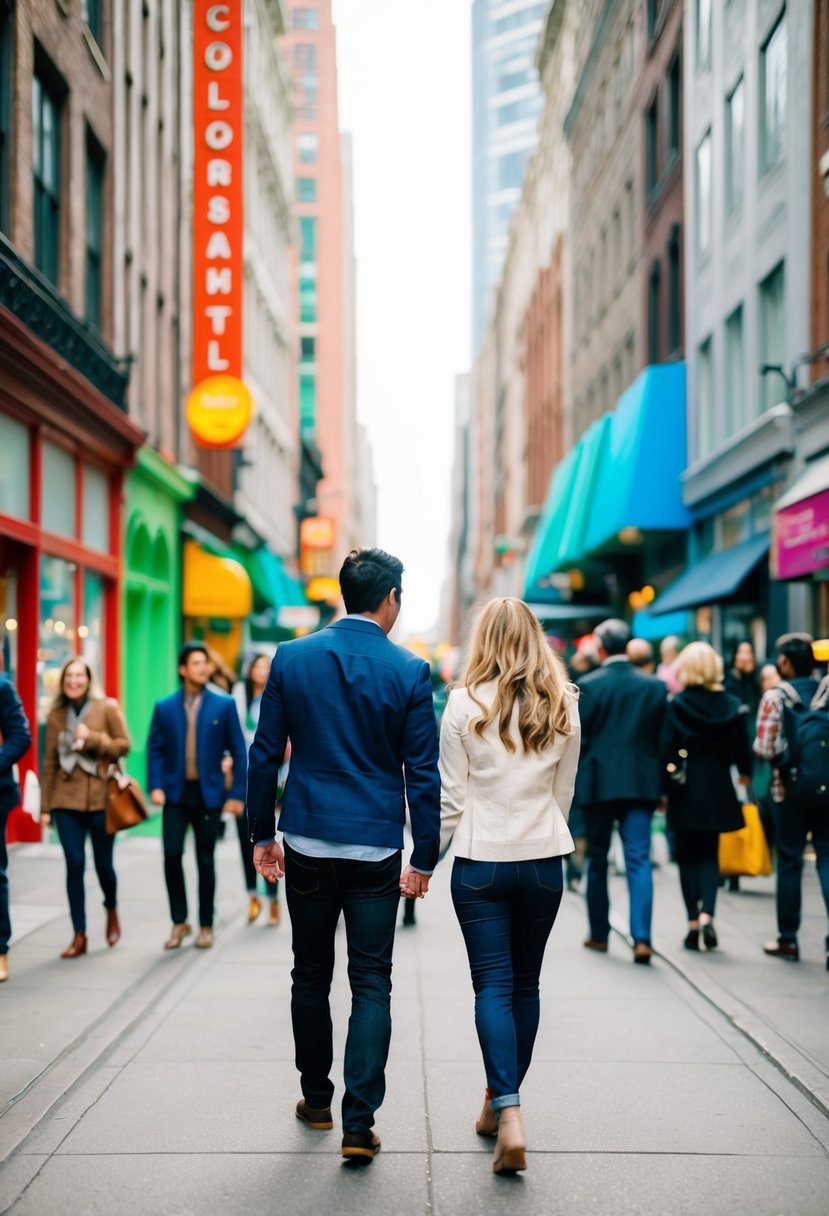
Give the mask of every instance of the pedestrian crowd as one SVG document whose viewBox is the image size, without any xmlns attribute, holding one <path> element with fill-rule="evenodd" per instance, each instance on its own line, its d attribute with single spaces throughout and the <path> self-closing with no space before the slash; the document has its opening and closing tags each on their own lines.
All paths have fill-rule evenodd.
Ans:
<svg viewBox="0 0 829 1216">
<path fill-rule="evenodd" d="M 430 664 L 388 640 L 400 612 L 403 568 L 399 559 L 372 548 L 349 553 L 339 574 L 346 615 L 317 634 L 251 656 L 241 681 L 200 641 L 186 642 L 178 657 L 179 687 L 155 705 L 146 746 L 148 802 L 161 812 L 163 864 L 172 926 L 163 948 L 177 950 L 195 930 L 182 867 L 186 836 L 192 828 L 198 879 L 196 948 L 213 945 L 216 846 L 224 816 L 236 822 L 250 924 L 262 914 L 261 878 L 271 926 L 280 922 L 279 884 L 284 880 L 292 937 L 291 1014 L 301 1094 L 295 1117 L 315 1132 L 333 1128 L 333 1032 L 329 1006 L 338 920 L 345 919 L 352 1007 L 344 1050 L 341 1154 L 355 1164 L 371 1161 L 382 1146 L 373 1126 L 385 1092 L 393 948 L 400 899 L 409 925 L 440 860 L 452 849 L 451 897 L 468 958 L 486 1087 L 476 1132 L 494 1139 L 492 1170 L 500 1175 L 527 1168 L 520 1090 L 530 1065 L 540 1017 L 539 977 L 565 886 L 585 890 L 590 951 L 607 954 L 610 929 L 609 862 L 618 835 L 628 888 L 633 962 L 648 966 L 653 955 L 653 820 L 658 809 L 667 809 L 667 836 L 686 910 L 685 948 L 717 950 L 716 900 L 734 840 L 775 851 L 777 935 L 763 947 L 769 956 L 797 962 L 804 852 L 810 840 L 829 917 L 829 677 L 819 678 L 810 636 L 793 632 L 778 639 L 774 664 L 759 665 L 748 640 L 736 646 L 729 669 L 709 643 L 664 639 L 658 655 L 621 620 L 607 619 L 577 649 L 566 668 L 525 603 L 509 597 L 490 600 L 474 625 L 463 671 L 441 700 L 439 733 Z M 84 658 L 66 661 L 46 723 L 42 768 L 42 822 L 53 824 L 63 850 L 73 939 L 61 957 L 74 960 L 88 951 L 84 874 L 87 835 L 103 897 L 107 946 L 120 940 L 111 800 L 124 786 L 130 735 L 117 701 L 102 695 Z M 0 822 L 20 798 L 15 766 L 32 743 L 29 726 L 13 684 L 0 675 Z M 8 978 L 9 897 L 5 829 L 0 837 L 0 981 Z M 406 866 L 401 859 L 407 817 L 413 846 Z"/>
</svg>

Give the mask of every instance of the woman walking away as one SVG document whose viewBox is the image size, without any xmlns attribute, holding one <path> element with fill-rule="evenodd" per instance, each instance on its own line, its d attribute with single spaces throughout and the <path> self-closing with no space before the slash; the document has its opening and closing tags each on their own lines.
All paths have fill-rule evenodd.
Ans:
<svg viewBox="0 0 829 1216">
<path fill-rule="evenodd" d="M 271 659 L 267 654 L 257 653 L 251 658 L 246 678 L 235 685 L 233 692 L 246 745 L 249 752 L 258 725 L 262 695 L 265 689 L 270 671 Z M 257 892 L 257 875 L 253 862 L 253 845 L 249 839 L 246 817 L 243 813 L 236 820 L 241 855 L 247 892 L 249 897 L 248 924 L 255 922 L 261 913 L 262 905 Z M 267 882 L 266 892 L 270 902 L 269 925 L 276 926 L 280 923 L 280 908 L 277 883 Z"/>
<path fill-rule="evenodd" d="M 442 787 L 442 852 L 446 851 L 454 834 L 455 858 L 451 882 L 452 897 L 468 953 L 475 998 L 475 1019 L 487 1080 L 485 1103 L 475 1129 L 482 1135 L 497 1135 L 492 1166 L 497 1174 L 526 1169 L 524 1129 L 520 1109 L 520 1087 L 529 1068 L 540 1016 L 539 979 L 545 948 L 561 902 L 563 887 L 562 857 L 574 851 L 567 820 L 573 794 L 580 742 L 576 689 L 567 683 L 564 666 L 549 647 L 538 622 L 522 600 L 500 597 L 488 603 L 475 628 L 463 685 L 451 691 L 442 722 L 440 756 Z"/>
<path fill-rule="evenodd" d="M 734 765 L 746 784 L 752 761 L 746 730 L 744 706 L 723 689 L 723 662 L 709 644 L 697 641 L 684 648 L 677 661 L 677 675 L 682 689 L 667 707 L 661 749 L 666 771 L 669 828 L 675 833 L 675 850 L 688 920 L 688 929 L 684 944 L 688 950 L 700 950 L 700 932 L 707 950 L 717 948 L 718 941 L 714 925 L 715 903 L 719 882 L 718 849 L 719 835 L 741 829 L 745 822 L 730 772 Z"/>
<path fill-rule="evenodd" d="M 114 947 L 121 935 L 117 907 L 117 881 L 113 863 L 114 838 L 104 831 L 108 768 L 128 753 L 130 743 L 124 718 L 116 701 L 94 693 L 91 669 L 82 657 L 68 660 L 61 669 L 57 694 L 47 718 L 42 787 L 42 807 L 54 820 L 66 860 L 67 872 L 66 884 L 74 935 L 72 942 L 60 957 L 73 959 L 87 952 L 87 942 L 84 881 L 86 835 L 91 836 L 95 868 L 104 897 L 107 944 Z"/>
</svg>

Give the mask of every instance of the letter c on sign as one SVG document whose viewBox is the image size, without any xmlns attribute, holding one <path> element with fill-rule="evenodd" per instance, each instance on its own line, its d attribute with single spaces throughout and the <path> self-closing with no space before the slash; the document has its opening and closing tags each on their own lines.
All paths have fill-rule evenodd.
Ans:
<svg viewBox="0 0 829 1216">
<path fill-rule="evenodd" d="M 206 23 L 209 29 L 214 32 L 223 32 L 229 28 L 231 23 L 227 16 L 229 12 L 229 6 L 225 4 L 212 5 L 208 10 L 206 17 Z"/>
<path fill-rule="evenodd" d="M 205 63 L 210 70 L 216 72 L 222 71 L 229 67 L 233 60 L 233 53 L 231 48 L 226 43 L 218 42 L 214 42 L 209 44 L 205 50 Z"/>
</svg>

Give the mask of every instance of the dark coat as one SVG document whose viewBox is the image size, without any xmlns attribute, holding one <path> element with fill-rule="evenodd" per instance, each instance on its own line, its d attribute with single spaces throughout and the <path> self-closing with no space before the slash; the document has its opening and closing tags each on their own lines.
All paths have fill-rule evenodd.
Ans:
<svg viewBox="0 0 829 1216">
<path fill-rule="evenodd" d="M 661 748 L 663 770 L 669 764 L 682 766 L 680 751 L 688 752 L 684 764 L 686 780 L 684 784 L 678 784 L 666 775 L 666 792 L 668 796 L 668 822 L 672 831 L 731 832 L 744 827 L 743 814 L 732 782 L 731 767 L 735 765 L 741 775 L 751 774 L 752 758 L 745 726 L 746 711 L 737 699 L 724 691 L 714 691 L 699 687 L 690 687 L 679 693 L 669 704 L 663 728 Z"/>
<path fill-rule="evenodd" d="M 13 767 L 25 753 L 31 744 L 31 735 L 29 725 L 19 697 L 11 681 L 4 675 L 0 675 L 0 814 L 6 813 L 18 804 L 20 799 L 20 791 L 13 773 Z"/>
<path fill-rule="evenodd" d="M 660 736 L 667 700 L 667 688 L 661 680 L 636 668 L 626 659 L 607 661 L 600 669 L 585 676 L 579 681 L 582 746 L 574 799 L 581 808 L 621 802 L 646 808 L 655 807 L 662 797 L 663 785 L 659 746 Z"/>
<path fill-rule="evenodd" d="M 204 688 L 196 722 L 196 749 L 200 788 L 205 807 L 212 809 L 220 808 L 226 800 L 243 801 L 247 766 L 247 750 L 235 702 L 231 696 Z M 178 806 L 184 793 L 187 725 L 183 689 L 179 690 L 155 704 L 147 745 L 147 776 L 148 790 L 163 789 L 168 803 Z M 230 790 L 225 790 L 225 775 L 220 767 L 226 751 L 233 759 L 233 776 Z"/>
<path fill-rule="evenodd" d="M 410 864 L 430 872 L 437 862 L 440 832 L 440 788 L 437 733 L 428 663 L 392 643 L 377 625 L 367 619 L 345 618 L 318 633 L 279 645 L 261 704 L 259 722 L 249 756 L 247 803 L 250 837 L 255 842 L 273 838 L 278 772 L 289 737 L 292 747 L 290 767 L 279 819 L 279 830 L 326 841 L 401 849 L 407 801 L 414 845 Z"/>
</svg>

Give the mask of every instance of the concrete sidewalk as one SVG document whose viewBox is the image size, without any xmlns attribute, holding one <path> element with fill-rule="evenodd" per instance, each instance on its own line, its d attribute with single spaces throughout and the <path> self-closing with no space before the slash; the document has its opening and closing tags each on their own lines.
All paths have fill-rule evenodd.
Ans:
<svg viewBox="0 0 829 1216">
<path fill-rule="evenodd" d="M 338 1133 L 313 1133 L 292 1114 L 298 1094 L 288 1008 L 290 949 L 288 925 L 275 931 L 242 925 L 239 877 L 228 842 L 222 849 L 222 888 L 237 910 L 210 953 L 186 948 L 172 962 L 168 984 L 105 1048 L 34 1126 L 1 1170 L 0 1210 L 20 1216 L 154 1215 L 195 1216 L 270 1210 L 293 1214 L 376 1212 L 426 1216 L 572 1213 L 824 1216 L 829 1188 L 829 1121 L 724 1017 L 661 959 L 648 968 L 633 967 L 627 947 L 616 938 L 605 958 L 583 950 L 583 910 L 576 896 L 567 896 L 548 951 L 543 980 L 543 1017 L 533 1067 L 522 1094 L 530 1148 L 529 1170 L 514 1180 L 491 1174 L 491 1145 L 473 1133 L 485 1083 L 473 1023 L 473 1002 L 463 946 L 448 896 L 449 865 L 442 866 L 411 930 L 400 930 L 395 962 L 394 1029 L 387 1098 L 376 1122 L 384 1150 L 370 1167 L 356 1171 L 340 1163 Z M 348 1006 L 343 956 L 339 958 L 333 996 L 337 1051 L 341 1053 Z M 99 952 L 82 961 L 94 993 L 115 952 Z M 12 1009 L 28 997 L 11 983 L 0 999 Z M 53 977 L 50 1004 L 54 1021 L 61 1021 L 61 993 Z M 147 948 L 161 943 L 148 921 Z M 123 850 L 123 889 L 127 891 L 126 846 Z M 124 957 L 138 945 L 125 938 Z M 30 937 L 55 932 L 51 923 Z"/>
</svg>

